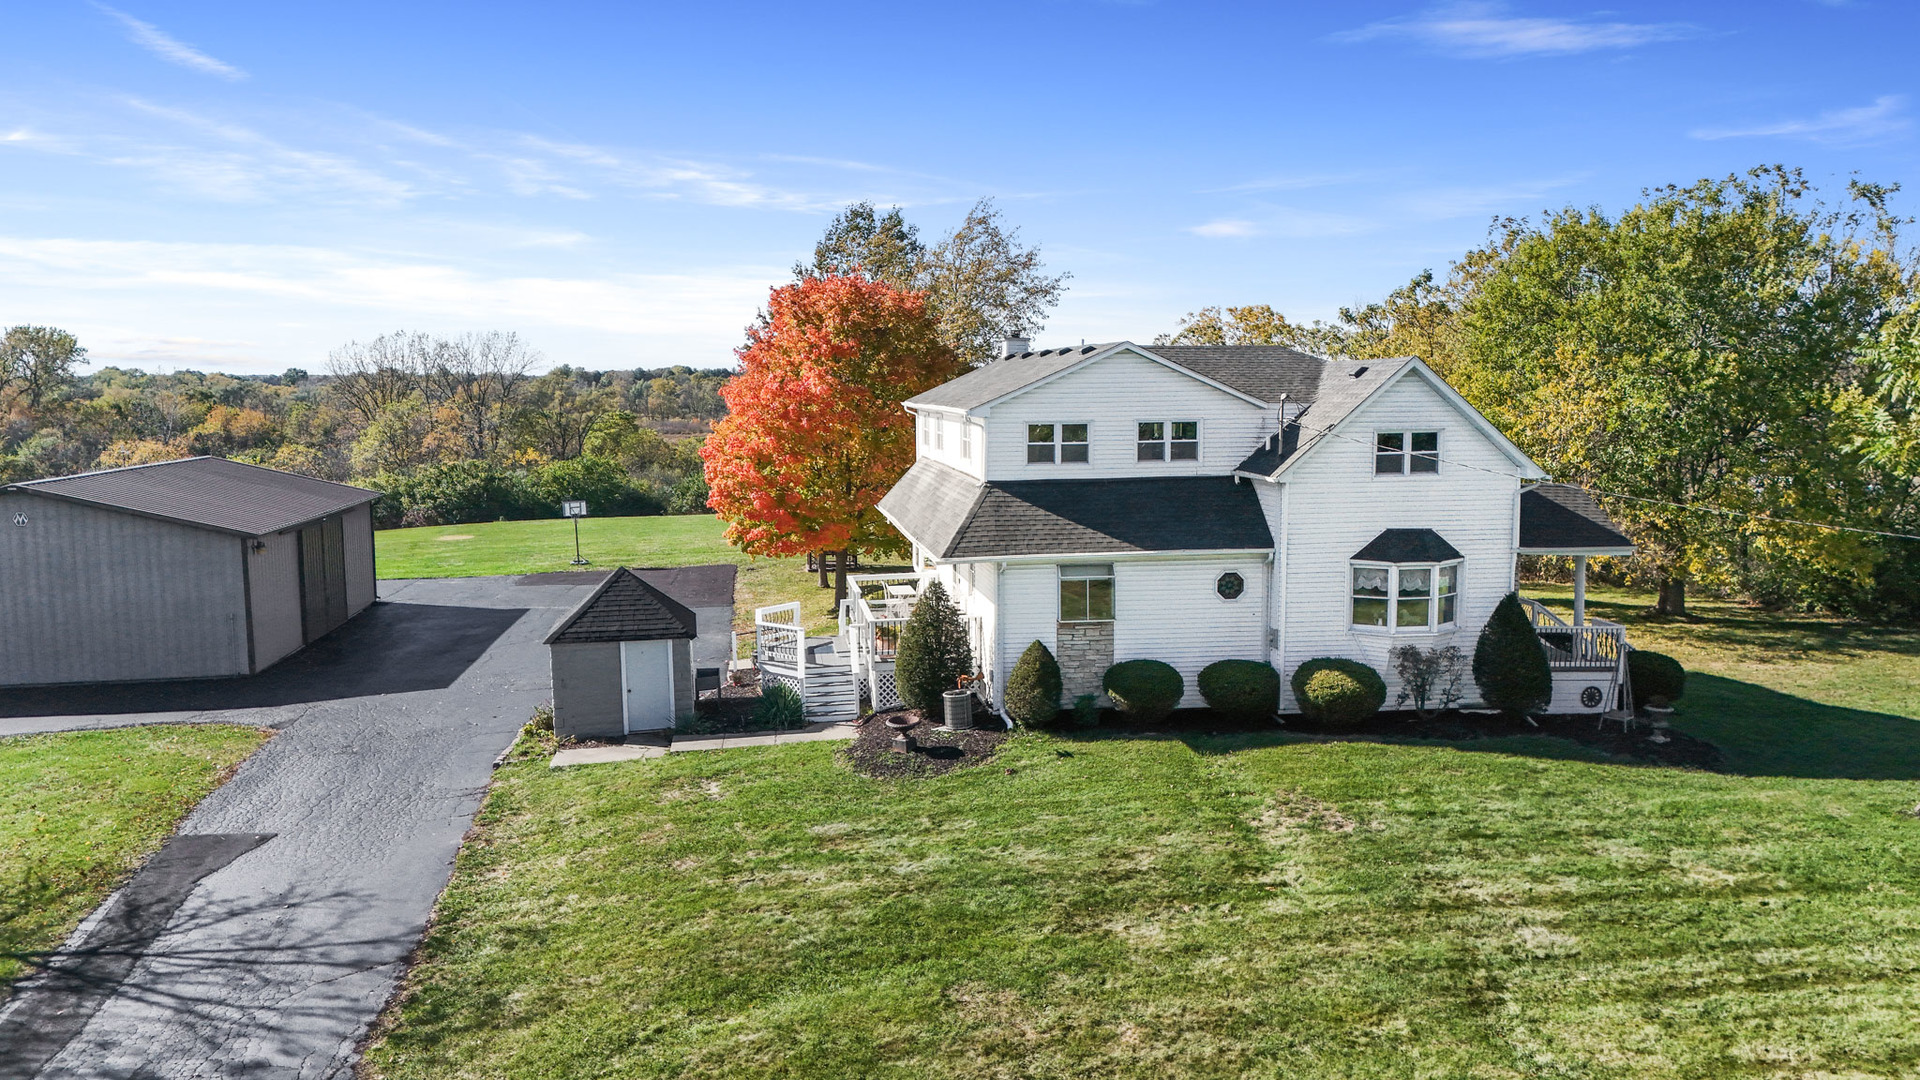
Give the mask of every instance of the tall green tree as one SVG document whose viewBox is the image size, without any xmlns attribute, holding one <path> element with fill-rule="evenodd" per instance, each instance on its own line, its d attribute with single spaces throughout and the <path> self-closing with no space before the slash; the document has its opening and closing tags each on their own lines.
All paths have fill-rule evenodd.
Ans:
<svg viewBox="0 0 1920 1080">
<path fill-rule="evenodd" d="M 75 365 L 85 362 L 86 351 L 71 333 L 52 327 L 20 325 L 8 329 L 0 339 L 0 391 L 15 387 L 32 410 L 38 410 L 52 396 L 73 383 Z"/>
<path fill-rule="evenodd" d="M 1644 201 L 1614 218 L 1599 210 L 1562 209 L 1537 226 L 1514 221 L 1479 258 L 1486 269 L 1462 309 L 1462 354 L 1448 374 L 1458 388 L 1552 473 L 1612 495 L 1608 508 L 1629 527 L 1658 585 L 1658 611 L 1684 615 L 1687 582 L 1760 544 L 1795 548 L 1796 558 L 1847 568 L 1871 560 L 1871 553 L 1846 534 L 1765 526 L 1758 514 L 1822 520 L 1851 505 L 1852 461 L 1834 439 L 1832 404 L 1860 347 L 1876 333 L 1901 285 L 1881 189 L 1854 185 L 1850 206 L 1823 207 L 1797 171 L 1773 166 L 1722 179 L 1650 190 Z"/>
</svg>

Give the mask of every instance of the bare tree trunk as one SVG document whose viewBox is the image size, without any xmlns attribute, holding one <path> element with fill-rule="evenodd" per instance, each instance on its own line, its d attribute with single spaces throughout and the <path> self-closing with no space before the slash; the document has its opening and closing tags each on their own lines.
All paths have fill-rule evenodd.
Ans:
<svg viewBox="0 0 1920 1080">
<path fill-rule="evenodd" d="M 1655 610 L 1656 614 L 1668 616 L 1683 616 L 1687 615 L 1685 600 L 1685 579 L 1677 577 L 1662 577 L 1658 587 L 1658 596 Z"/>
<path fill-rule="evenodd" d="M 836 553 L 835 590 L 834 605 L 837 614 L 840 603 L 847 598 L 848 593 L 847 584 L 847 550 L 843 549 Z"/>
<path fill-rule="evenodd" d="M 828 579 L 827 560 L 828 553 L 823 549 L 814 554 L 817 574 L 817 586 L 822 589 L 828 588 L 830 584 Z"/>
</svg>

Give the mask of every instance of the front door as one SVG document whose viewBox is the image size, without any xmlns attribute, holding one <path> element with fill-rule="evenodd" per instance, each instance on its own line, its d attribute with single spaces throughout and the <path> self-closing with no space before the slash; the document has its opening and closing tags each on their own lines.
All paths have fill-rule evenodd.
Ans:
<svg viewBox="0 0 1920 1080">
<path fill-rule="evenodd" d="M 625 731 L 632 732 L 667 729 L 674 727 L 674 694 L 671 640 L 621 642 L 623 696 L 625 704 Z"/>
</svg>

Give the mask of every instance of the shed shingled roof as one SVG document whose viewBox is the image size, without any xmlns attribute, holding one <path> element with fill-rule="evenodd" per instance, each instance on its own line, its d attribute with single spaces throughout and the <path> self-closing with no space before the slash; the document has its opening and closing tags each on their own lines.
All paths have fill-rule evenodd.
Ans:
<svg viewBox="0 0 1920 1080">
<path fill-rule="evenodd" d="M 1524 489 L 1520 501 L 1519 549 L 1524 552 L 1570 554 L 1632 550 L 1633 543 L 1606 514 L 1592 495 L 1582 488 L 1565 484 L 1541 483 Z"/>
<path fill-rule="evenodd" d="M 1180 551 L 1269 549 L 1274 543 L 1253 487 L 1224 476 L 1014 481 L 983 483 L 941 464 L 920 461 L 882 501 L 879 508 L 916 541 L 939 558 L 960 560 L 1046 555 Z"/>
<path fill-rule="evenodd" d="M 1383 531 L 1350 558 L 1356 561 L 1399 563 L 1439 563 L 1463 558 L 1461 553 L 1435 531 L 1427 528 L 1394 528 Z"/>
<path fill-rule="evenodd" d="M 214 457 L 197 457 L 17 483 L 4 490 L 50 496 L 243 536 L 262 536 L 303 525 L 379 499 L 381 492 Z"/>
<path fill-rule="evenodd" d="M 553 628 L 544 644 L 582 644 L 698 637 L 696 614 L 622 566 L 612 571 L 597 589 Z"/>
</svg>

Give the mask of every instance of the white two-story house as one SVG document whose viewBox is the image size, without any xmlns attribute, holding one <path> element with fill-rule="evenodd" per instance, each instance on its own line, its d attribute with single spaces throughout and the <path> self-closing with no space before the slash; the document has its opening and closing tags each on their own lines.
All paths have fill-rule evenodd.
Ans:
<svg viewBox="0 0 1920 1080">
<path fill-rule="evenodd" d="M 1330 362 L 1286 347 L 1149 347 L 1126 342 L 1034 351 L 1012 342 L 1007 356 L 907 401 L 917 428 L 918 460 L 879 505 L 881 512 L 912 542 L 915 578 L 871 581 L 843 612 L 845 651 L 875 706 L 888 705 L 890 634 L 927 578 L 941 580 L 969 620 L 981 673 L 995 703 L 1014 662 L 1033 640 L 1045 643 L 1062 662 L 1066 700 L 1099 691 L 1101 674 L 1115 662 L 1146 657 L 1173 664 L 1187 681 L 1186 706 L 1200 706 L 1196 675 L 1209 663 L 1230 657 L 1269 661 L 1285 679 L 1306 659 L 1341 656 L 1366 662 L 1394 684 L 1389 653 L 1396 645 L 1472 647 L 1496 603 L 1515 586 L 1517 554 L 1573 554 L 1584 581 L 1585 556 L 1631 552 L 1631 544 L 1582 491 L 1544 482 L 1545 473 L 1418 358 Z M 1615 707 L 1625 652 L 1619 626 L 1585 619 L 1583 598 L 1570 625 L 1532 606 L 1557 678 L 1553 712 L 1600 711 Z"/>
</svg>

